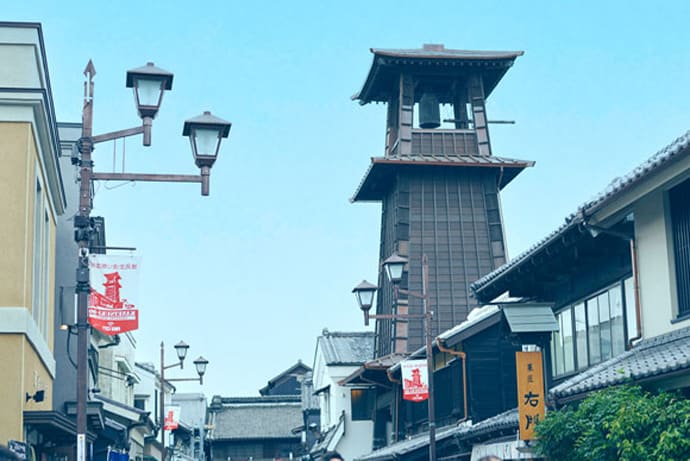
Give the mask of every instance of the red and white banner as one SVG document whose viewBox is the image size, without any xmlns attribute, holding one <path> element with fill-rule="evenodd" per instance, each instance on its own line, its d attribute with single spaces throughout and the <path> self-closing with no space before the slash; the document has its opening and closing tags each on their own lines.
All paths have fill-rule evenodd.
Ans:
<svg viewBox="0 0 690 461">
<path fill-rule="evenodd" d="M 168 430 L 168 431 L 177 429 L 179 427 L 179 423 L 181 410 L 181 406 L 167 406 L 165 412 L 164 426 L 164 430 Z"/>
<path fill-rule="evenodd" d="M 409 401 L 418 402 L 426 400 L 429 395 L 428 377 L 426 360 L 406 360 L 401 363 L 401 368 L 403 383 L 403 399 Z"/>
<path fill-rule="evenodd" d="M 138 329 L 138 310 L 136 306 L 138 294 L 138 272 L 140 265 L 139 256 L 90 254 L 89 261 L 91 293 L 89 297 L 88 314 L 88 321 L 92 327 L 107 335 L 115 335 Z"/>
</svg>

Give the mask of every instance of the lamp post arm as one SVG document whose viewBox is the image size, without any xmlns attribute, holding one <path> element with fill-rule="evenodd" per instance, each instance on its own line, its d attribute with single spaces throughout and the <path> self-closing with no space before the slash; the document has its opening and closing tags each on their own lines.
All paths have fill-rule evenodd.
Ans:
<svg viewBox="0 0 690 461">
<path fill-rule="evenodd" d="M 196 378 L 170 378 L 166 379 L 166 381 L 171 382 L 181 382 L 188 381 L 186 382 L 193 381 L 200 381 L 200 378 L 198 377 Z"/>
<path fill-rule="evenodd" d="M 372 319 L 401 319 L 426 318 L 426 314 L 375 314 L 377 315 L 370 314 L 368 317 Z"/>
<path fill-rule="evenodd" d="M 176 363 L 165 366 L 162 366 L 163 371 L 164 370 L 176 367 L 180 367 L 181 363 L 182 362 L 176 362 Z M 166 380 L 169 381 L 170 381 L 170 379 Z"/>
<path fill-rule="evenodd" d="M 161 174 L 128 173 L 104 173 L 94 172 L 92 176 L 94 180 L 113 181 L 133 181 L 156 182 L 175 182 L 198 183 L 202 182 L 202 175 Z"/>
<path fill-rule="evenodd" d="M 417 292 L 404 289 L 397 287 L 396 288 L 397 292 L 404 295 L 414 297 L 420 299 L 424 299 L 425 295 L 422 293 Z"/>
<path fill-rule="evenodd" d="M 201 196 L 208 196 L 210 187 L 210 167 L 206 166 L 201 166 L 201 175 L 162 174 L 125 173 L 102 173 L 94 172 L 90 175 L 93 180 L 113 181 L 131 181 L 154 182 L 183 183 L 201 183 Z"/>
<path fill-rule="evenodd" d="M 92 142 L 95 144 L 103 142 L 141 134 L 145 131 L 143 124 L 142 126 L 120 130 L 106 133 L 95 136 L 92 137 Z"/>
</svg>

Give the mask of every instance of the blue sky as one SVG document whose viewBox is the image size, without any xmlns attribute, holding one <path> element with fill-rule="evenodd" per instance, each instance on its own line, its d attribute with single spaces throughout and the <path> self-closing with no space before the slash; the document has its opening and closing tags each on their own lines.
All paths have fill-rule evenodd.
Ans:
<svg viewBox="0 0 690 461">
<path fill-rule="evenodd" d="M 502 192 L 502 200 L 509 255 L 516 256 L 558 226 L 576 207 L 687 130 L 690 125 L 690 3 L 625 1 L 600 2 L 438 1 L 432 3 L 384 0 L 337 2 L 155 2 L 13 2 L 3 5 L 3 20 L 42 22 L 58 120 L 80 121 L 83 70 L 90 57 L 97 68 L 94 113 L 96 134 L 139 124 L 130 91 L 124 88 L 125 71 L 151 61 L 176 75 L 153 126 L 153 146 L 144 149 L 139 139 L 129 139 L 125 148 L 128 171 L 196 174 L 187 140 L 181 136 L 183 121 L 207 110 L 234 123 L 211 174 L 211 197 L 200 197 L 198 185 L 100 184 L 96 192 L 94 214 L 106 216 L 108 244 L 137 247 L 142 257 L 140 325 L 137 360 L 157 362 L 160 340 L 171 346 L 182 338 L 191 345 L 190 358 L 202 354 L 210 361 L 204 391 L 209 395 L 255 395 L 268 380 L 301 359 L 311 366 L 316 338 L 323 328 L 348 332 L 364 329 L 361 315 L 349 290 L 363 278 L 377 279 L 380 206 L 348 203 L 373 156 L 383 155 L 384 105 L 361 106 L 349 99 L 362 85 L 372 59 L 369 48 L 418 48 L 424 43 L 444 43 L 448 48 L 525 51 L 491 96 L 486 107 L 490 118 L 517 120 L 515 125 L 491 125 L 491 136 L 495 155 L 536 161 L 536 166 L 522 174 Z M 95 152 L 97 171 L 112 170 L 114 146 L 105 144 Z M 198 392 L 198 385 L 178 385 L 180 391 Z M 116 145 L 117 162 L 121 162 L 122 145 Z"/>
</svg>

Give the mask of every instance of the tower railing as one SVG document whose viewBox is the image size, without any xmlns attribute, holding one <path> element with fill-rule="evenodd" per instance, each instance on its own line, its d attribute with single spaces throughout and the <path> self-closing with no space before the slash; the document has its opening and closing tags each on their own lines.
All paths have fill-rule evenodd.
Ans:
<svg viewBox="0 0 690 461">
<path fill-rule="evenodd" d="M 461 130 L 455 129 L 412 129 L 411 134 L 410 155 L 460 156 L 479 155 L 476 132 L 474 130 L 466 129 Z M 400 147 L 401 143 L 399 138 L 389 150 L 388 155 L 394 157 L 401 155 Z"/>
</svg>

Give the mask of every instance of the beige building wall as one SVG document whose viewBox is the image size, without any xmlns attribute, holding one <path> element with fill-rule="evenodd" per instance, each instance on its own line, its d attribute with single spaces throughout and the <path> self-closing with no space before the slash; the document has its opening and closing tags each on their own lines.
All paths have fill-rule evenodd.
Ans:
<svg viewBox="0 0 690 461">
<path fill-rule="evenodd" d="M 49 411 L 52 406 L 52 388 L 55 375 L 55 360 L 53 355 L 54 275 L 56 218 L 64 209 L 64 194 L 57 164 L 58 140 L 42 35 L 39 23 L 0 23 L 0 151 L 0 269 L 0 368 L 2 375 L 0 382 L 0 444 L 12 439 L 24 441 L 23 412 L 28 411 Z M 32 396 L 38 391 L 44 391 L 43 401 L 27 400 L 26 395 Z M 36 227 L 41 228 L 41 234 L 33 235 Z M 37 302 L 40 308 L 32 311 Z"/>
<path fill-rule="evenodd" d="M 28 185 L 28 178 L 34 176 L 34 163 L 29 146 L 31 128 L 28 123 L 0 123 L 0 138 L 2 142 L 0 149 L 0 157 L 3 167 L 0 171 L 0 195 L 3 199 L 1 206 L 4 219 L 0 220 L 0 243 L 3 249 L 2 271 L 0 271 L 0 281 L 1 305 L 6 306 L 28 306 L 31 292 L 27 279 L 31 274 L 28 268 L 27 251 L 34 232 L 28 233 L 28 214 L 33 206 L 33 198 Z"/>
<path fill-rule="evenodd" d="M 54 369 L 54 361 L 52 355 L 54 303 L 54 269 L 56 214 L 49 198 L 46 175 L 41 166 L 34 130 L 30 122 L 0 122 L 0 160 L 3 164 L 0 174 L 0 214 L 4 217 L 0 222 L 0 252 L 3 256 L 0 260 L 0 366 L 4 371 L 0 387 L 0 444 L 10 439 L 23 440 L 23 410 L 50 410 Z M 34 277 L 34 240 L 36 189 L 37 180 L 41 182 L 44 205 L 41 217 L 47 216 L 48 263 L 47 286 L 43 286 L 47 299 L 46 312 L 39 327 L 32 314 Z M 32 395 L 39 390 L 44 390 L 44 400 L 38 403 L 33 400 L 26 401 L 26 393 Z"/>
</svg>

